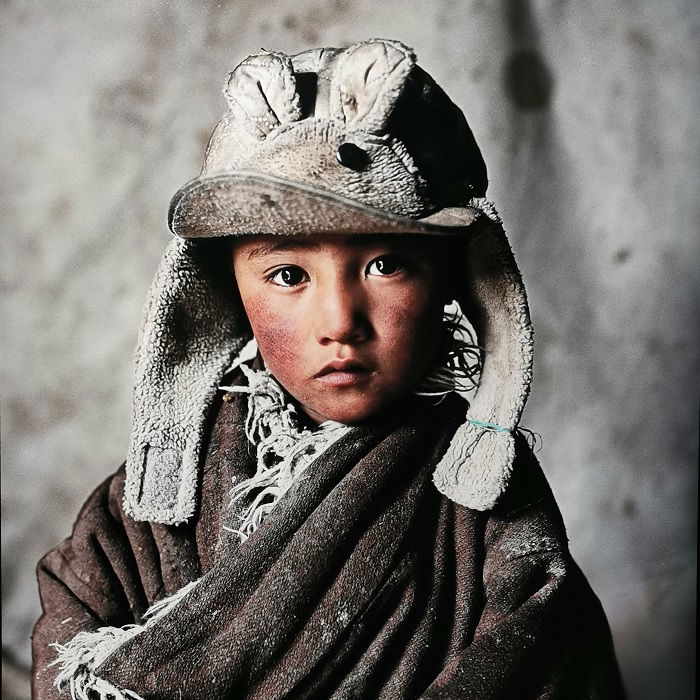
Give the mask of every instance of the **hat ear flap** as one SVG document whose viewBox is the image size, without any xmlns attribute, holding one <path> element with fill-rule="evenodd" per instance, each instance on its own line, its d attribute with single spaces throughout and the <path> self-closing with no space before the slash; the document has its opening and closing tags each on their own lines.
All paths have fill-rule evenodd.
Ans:
<svg viewBox="0 0 700 700">
<path fill-rule="evenodd" d="M 201 447 L 206 434 L 206 422 L 222 376 L 249 335 L 247 319 L 238 298 L 235 282 L 228 276 L 220 255 L 210 254 L 208 247 L 175 238 L 168 246 L 146 300 L 143 323 L 136 350 L 131 439 L 126 465 L 126 480 L 124 492 L 124 510 L 136 520 L 175 524 L 187 521 L 195 511 Z"/>
<path fill-rule="evenodd" d="M 483 355 L 482 372 L 477 392 L 468 410 L 466 422 L 459 427 L 434 473 L 433 480 L 439 491 L 454 501 L 475 510 L 491 509 L 506 487 L 515 455 L 514 432 L 519 423 L 531 383 L 533 335 L 524 285 L 500 220 L 486 200 L 473 200 L 472 204 L 483 211 L 471 226 L 466 260 L 467 286 L 457 300 L 466 312 L 476 332 Z"/>
</svg>

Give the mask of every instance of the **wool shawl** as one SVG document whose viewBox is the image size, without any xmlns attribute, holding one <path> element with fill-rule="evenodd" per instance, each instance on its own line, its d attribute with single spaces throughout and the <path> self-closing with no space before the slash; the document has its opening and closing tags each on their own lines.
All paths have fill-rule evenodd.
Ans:
<svg viewBox="0 0 700 700">
<path fill-rule="evenodd" d="M 508 488 L 493 509 L 482 513 L 457 504 L 438 493 L 430 477 L 465 413 L 464 401 L 453 393 L 437 405 L 415 396 L 382 420 L 350 430 L 308 466 L 253 535 L 243 543 L 226 529 L 240 516 L 227 503 L 231 485 L 254 474 L 256 454 L 244 435 L 245 399 L 239 395 L 215 407 L 201 478 L 197 516 L 187 524 L 174 526 L 135 521 L 123 512 L 124 468 L 97 488 L 81 511 L 71 537 L 45 556 L 37 568 L 44 613 L 33 632 L 35 699 L 68 697 L 71 689 L 56 690 L 53 643 L 67 643 L 80 632 L 140 623 L 150 605 L 181 590 L 183 599 L 158 620 L 124 642 L 97 667 L 96 675 L 113 685 L 147 698 L 190 700 L 218 698 L 384 698 L 394 700 L 413 698 L 620 698 L 623 694 L 608 626 L 600 604 L 568 552 L 564 527 L 553 497 L 525 439 L 518 438 L 515 465 Z"/>
</svg>

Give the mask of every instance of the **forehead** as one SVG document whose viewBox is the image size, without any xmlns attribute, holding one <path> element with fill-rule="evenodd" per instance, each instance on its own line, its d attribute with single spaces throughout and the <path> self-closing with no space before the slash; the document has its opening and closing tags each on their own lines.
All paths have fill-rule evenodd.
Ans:
<svg viewBox="0 0 700 700">
<path fill-rule="evenodd" d="M 336 252 L 353 252 L 380 248 L 391 251 L 402 252 L 413 252 L 417 254 L 435 254 L 445 246 L 438 244 L 438 240 L 428 236 L 404 235 L 355 234 L 350 236 L 338 235 L 320 235 L 298 236 L 274 235 L 244 236 L 233 241 L 234 256 L 239 259 L 254 260 L 281 253 L 297 251 L 308 253 L 330 249 Z"/>
</svg>

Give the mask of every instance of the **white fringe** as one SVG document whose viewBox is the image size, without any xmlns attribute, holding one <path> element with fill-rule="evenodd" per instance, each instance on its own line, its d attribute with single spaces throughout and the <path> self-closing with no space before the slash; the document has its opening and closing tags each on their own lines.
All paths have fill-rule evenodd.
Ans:
<svg viewBox="0 0 700 700">
<path fill-rule="evenodd" d="M 139 694 L 124 688 L 120 688 L 94 674 L 95 670 L 115 651 L 123 644 L 150 627 L 167 614 L 193 589 L 198 581 L 193 581 L 169 596 L 153 604 L 144 615 L 145 622 L 141 625 L 131 624 L 120 627 L 104 626 L 93 632 L 80 632 L 66 644 L 54 643 L 48 645 L 57 651 L 57 657 L 48 667 L 59 666 L 59 672 L 53 684 L 60 692 L 67 687 L 73 700 L 114 700 L 144 700 Z"/>
<path fill-rule="evenodd" d="M 248 386 L 221 386 L 220 390 L 248 393 L 248 410 L 245 429 L 249 441 L 257 448 L 257 467 L 255 475 L 234 486 L 231 492 L 230 506 L 245 498 L 254 490 L 261 489 L 241 516 L 238 529 L 224 527 L 227 531 L 235 533 L 243 543 L 258 529 L 266 517 L 300 474 L 327 448 L 350 430 L 350 426 L 328 420 L 314 430 L 300 427 L 296 408 L 287 401 L 282 387 L 267 370 L 257 371 L 244 364 L 238 356 L 233 367 L 239 366 L 248 381 Z M 248 354 L 250 343 L 242 352 Z"/>
</svg>

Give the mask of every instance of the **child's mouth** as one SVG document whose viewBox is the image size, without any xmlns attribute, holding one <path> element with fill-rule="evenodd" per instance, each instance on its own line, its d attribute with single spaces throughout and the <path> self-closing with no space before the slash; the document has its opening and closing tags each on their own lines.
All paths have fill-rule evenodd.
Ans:
<svg viewBox="0 0 700 700">
<path fill-rule="evenodd" d="M 367 380 L 370 376 L 372 372 L 370 368 L 360 362 L 353 360 L 333 360 L 321 369 L 314 377 L 324 383 L 335 386 L 353 385 Z"/>
</svg>

